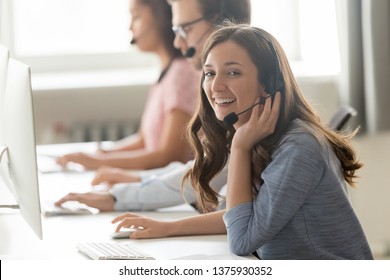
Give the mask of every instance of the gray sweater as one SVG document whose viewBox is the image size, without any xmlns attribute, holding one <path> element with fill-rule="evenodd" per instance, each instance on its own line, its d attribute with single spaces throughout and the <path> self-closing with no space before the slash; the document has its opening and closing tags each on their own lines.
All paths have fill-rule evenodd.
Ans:
<svg viewBox="0 0 390 280">
<path fill-rule="evenodd" d="M 229 210 L 224 216 L 230 246 L 233 253 L 240 255 L 246 255 L 256 251 L 261 259 L 373 259 L 372 254 L 362 228 L 349 200 L 347 185 L 342 175 L 340 163 L 328 144 L 319 142 L 300 120 L 295 120 L 272 156 L 272 160 L 261 175 L 264 182 L 253 202 L 241 204 Z"/>
</svg>

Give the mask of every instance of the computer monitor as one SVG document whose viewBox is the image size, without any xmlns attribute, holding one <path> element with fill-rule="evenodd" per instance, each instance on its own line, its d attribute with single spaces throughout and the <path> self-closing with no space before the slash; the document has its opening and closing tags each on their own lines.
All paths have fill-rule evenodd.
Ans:
<svg viewBox="0 0 390 280">
<path fill-rule="evenodd" d="M 4 108 L 4 101 L 6 86 L 6 82 L 8 67 L 9 53 L 8 49 L 4 46 L 0 44 L 0 114 L 3 114 Z M 4 127 L 3 117 L 0 117 L 0 147 L 1 147 L 5 146 L 5 142 Z"/>
<path fill-rule="evenodd" d="M 7 48 L 4 46 L 0 44 L 0 111 L 4 110 L 3 109 L 3 102 L 5 93 L 5 89 L 7 73 L 9 56 L 9 52 Z M 3 131 L 2 127 L 3 123 L 0 123 L 0 145 L 4 145 L 4 138 L 2 133 Z"/>
<path fill-rule="evenodd" d="M 1 44 L 0 45 L 0 88 L 1 98 L 3 98 L 5 90 L 6 79 L 7 73 L 7 69 L 9 57 L 9 52 L 7 48 Z"/>
<path fill-rule="evenodd" d="M 4 145 L 2 150 L 1 165 L 1 173 L 3 180 L 11 191 L 20 210 L 23 217 L 38 237 L 42 240 L 42 228 L 37 165 L 33 107 L 30 71 L 29 66 L 10 58 L 8 64 L 7 79 L 5 94 L 3 102 L 3 107 L 0 113 L 4 138 Z"/>
</svg>

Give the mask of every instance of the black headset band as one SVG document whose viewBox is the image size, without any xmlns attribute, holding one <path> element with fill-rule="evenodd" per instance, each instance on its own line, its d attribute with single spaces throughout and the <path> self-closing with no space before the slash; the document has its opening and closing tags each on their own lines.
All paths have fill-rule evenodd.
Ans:
<svg viewBox="0 0 390 280">
<path fill-rule="evenodd" d="M 273 84 L 269 85 L 267 85 L 267 93 L 271 94 L 272 95 L 283 88 L 283 84 L 281 72 L 280 67 L 280 60 L 273 43 L 271 41 L 264 33 L 259 30 L 257 34 L 266 41 L 270 49 L 272 54 L 272 58 L 274 62 L 275 68 L 273 79 L 274 80 Z"/>
</svg>

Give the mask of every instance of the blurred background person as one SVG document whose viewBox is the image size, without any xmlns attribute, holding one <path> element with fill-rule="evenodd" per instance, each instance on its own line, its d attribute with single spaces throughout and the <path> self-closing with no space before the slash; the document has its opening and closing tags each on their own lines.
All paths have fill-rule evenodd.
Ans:
<svg viewBox="0 0 390 280">
<path fill-rule="evenodd" d="M 58 158 L 57 163 L 64 167 L 70 162 L 81 164 L 87 169 L 96 169 L 102 166 L 109 166 L 130 169 L 148 169 L 162 167 L 174 161 L 186 162 L 192 158 L 191 150 L 184 136 L 185 128 L 197 106 L 197 88 L 200 75 L 189 63 L 173 45 L 175 35 L 172 29 L 172 10 L 166 1 L 142 0 L 129 0 L 129 8 L 131 16 L 130 30 L 133 36 L 131 44 L 136 46 L 142 51 L 154 53 L 159 57 L 161 72 L 157 82 L 150 89 L 141 122 L 140 129 L 136 134 L 119 141 L 109 150 L 103 150 L 90 154 L 80 152 L 68 154 Z M 116 108 L 106 108 L 111 111 Z"/>
</svg>

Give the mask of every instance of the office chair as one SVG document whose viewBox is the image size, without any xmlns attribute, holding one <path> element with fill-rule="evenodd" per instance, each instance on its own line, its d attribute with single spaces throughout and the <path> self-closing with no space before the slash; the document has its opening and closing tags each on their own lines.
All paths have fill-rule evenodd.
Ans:
<svg viewBox="0 0 390 280">
<path fill-rule="evenodd" d="M 333 114 L 328 124 L 328 127 L 335 131 L 340 131 L 344 128 L 346 124 L 350 119 L 352 117 L 357 115 L 357 114 L 356 110 L 352 107 L 348 105 L 343 105 Z"/>
</svg>

